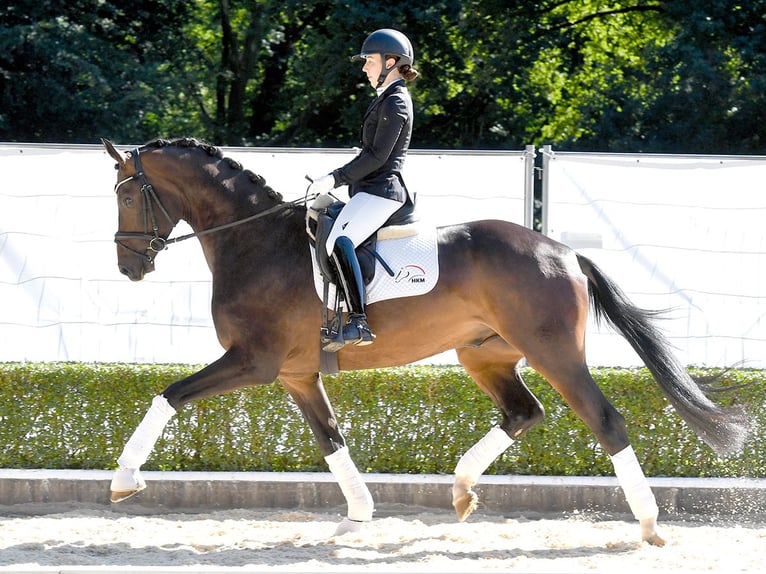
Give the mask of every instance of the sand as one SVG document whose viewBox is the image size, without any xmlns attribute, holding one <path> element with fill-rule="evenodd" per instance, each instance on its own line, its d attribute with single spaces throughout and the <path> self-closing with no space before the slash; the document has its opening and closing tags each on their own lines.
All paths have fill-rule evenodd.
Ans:
<svg viewBox="0 0 766 574">
<path fill-rule="evenodd" d="M 475 514 L 464 523 L 457 523 L 452 512 L 413 509 L 379 512 L 361 533 L 334 534 L 342 513 L 281 510 L 229 510 L 213 512 L 162 514 L 130 514 L 108 506 L 46 508 L 43 513 L 31 514 L 6 510 L 0 513 L 0 571 L 91 572 L 100 570 L 166 572 L 540 572 L 700 572 L 763 571 L 766 554 L 766 523 L 735 523 L 732 519 L 696 518 L 661 521 L 660 532 L 669 543 L 663 549 L 640 542 L 638 523 L 630 518 L 580 514 L 544 516 Z"/>
</svg>

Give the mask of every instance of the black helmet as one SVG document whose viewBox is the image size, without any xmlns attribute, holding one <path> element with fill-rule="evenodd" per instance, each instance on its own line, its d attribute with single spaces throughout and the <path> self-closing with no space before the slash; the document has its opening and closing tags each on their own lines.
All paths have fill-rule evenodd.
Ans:
<svg viewBox="0 0 766 574">
<path fill-rule="evenodd" d="M 414 61 L 414 51 L 411 43 L 407 37 L 402 33 L 393 29 L 379 29 L 370 34 L 365 40 L 362 46 L 360 53 L 352 58 L 353 61 L 364 61 L 366 55 L 378 53 L 385 59 L 386 54 L 398 57 L 397 66 L 407 65 L 412 66 Z"/>
</svg>

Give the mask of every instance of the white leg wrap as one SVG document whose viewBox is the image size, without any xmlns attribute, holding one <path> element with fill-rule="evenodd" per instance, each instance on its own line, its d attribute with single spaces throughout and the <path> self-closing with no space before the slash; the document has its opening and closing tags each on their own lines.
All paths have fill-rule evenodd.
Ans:
<svg viewBox="0 0 766 574">
<path fill-rule="evenodd" d="M 629 446 L 611 457 L 615 472 L 634 517 L 639 520 L 656 519 L 658 515 L 658 507 L 654 496 L 631 446 Z"/>
<path fill-rule="evenodd" d="M 347 447 L 344 447 L 325 458 L 330 470 L 336 479 L 347 502 L 348 507 L 347 518 L 354 521 L 371 521 L 374 508 L 374 503 L 371 495 L 355 465 L 351 459 Z"/>
<path fill-rule="evenodd" d="M 137 469 L 119 468 L 114 472 L 110 487 L 111 492 L 134 492 L 142 490 L 146 488 L 146 483 L 141 475 L 140 471 Z"/>
<path fill-rule="evenodd" d="M 514 441 L 510 438 L 506 432 L 499 427 L 493 427 L 487 434 L 474 445 L 461 457 L 456 466 L 455 471 L 455 477 L 468 479 L 470 484 L 475 484 L 486 469 L 496 458 L 512 445 Z"/>
<path fill-rule="evenodd" d="M 117 462 L 124 469 L 139 469 L 145 462 L 167 423 L 176 412 L 163 395 L 154 396 L 151 406 L 125 446 L 122 453 Z"/>
</svg>

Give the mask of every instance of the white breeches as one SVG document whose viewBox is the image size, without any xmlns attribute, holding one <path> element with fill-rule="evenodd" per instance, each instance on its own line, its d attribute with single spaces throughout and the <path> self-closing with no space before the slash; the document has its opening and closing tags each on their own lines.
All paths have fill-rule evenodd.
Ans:
<svg viewBox="0 0 766 574">
<path fill-rule="evenodd" d="M 331 256 L 337 237 L 346 236 L 352 241 L 353 245 L 357 247 L 385 223 L 393 213 L 403 205 L 401 202 L 361 192 L 351 197 L 341 211 L 328 237 L 326 244 L 327 253 Z"/>
</svg>

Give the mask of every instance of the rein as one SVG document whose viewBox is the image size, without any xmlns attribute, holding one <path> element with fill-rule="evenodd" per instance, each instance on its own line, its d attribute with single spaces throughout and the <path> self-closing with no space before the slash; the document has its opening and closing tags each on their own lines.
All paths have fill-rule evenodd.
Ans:
<svg viewBox="0 0 766 574">
<path fill-rule="evenodd" d="M 177 243 L 191 238 L 198 237 L 241 225 L 289 207 L 305 204 L 316 198 L 317 194 L 306 195 L 302 198 L 287 202 L 283 202 L 265 210 L 242 219 L 173 238 L 164 237 L 160 234 L 156 215 L 152 205 L 155 204 L 170 223 L 172 229 L 175 225 L 169 213 L 156 193 L 153 187 L 148 181 L 142 167 L 139 147 L 130 152 L 134 160 L 136 174 L 119 181 L 114 186 L 115 194 L 123 184 L 138 178 L 141 184 L 141 193 L 143 202 L 144 218 L 144 232 L 115 232 L 115 243 L 122 248 L 129 252 L 144 258 L 148 263 L 152 263 L 154 258 L 153 253 L 158 253 L 166 249 L 171 244 Z M 148 245 L 143 253 L 136 250 L 126 245 L 122 240 L 143 239 L 148 240 Z M 150 221 L 152 229 L 149 234 L 149 225 Z"/>
</svg>

